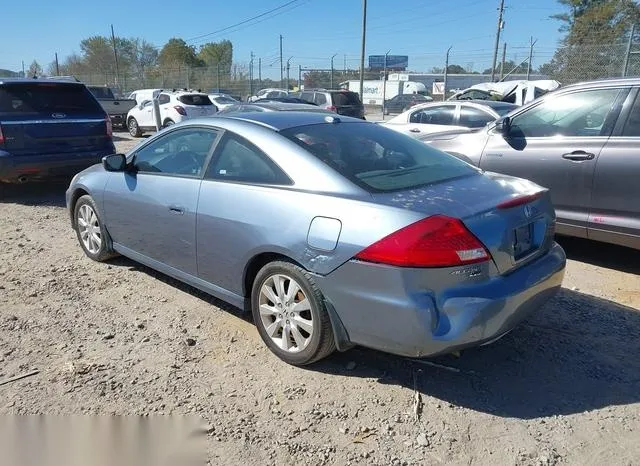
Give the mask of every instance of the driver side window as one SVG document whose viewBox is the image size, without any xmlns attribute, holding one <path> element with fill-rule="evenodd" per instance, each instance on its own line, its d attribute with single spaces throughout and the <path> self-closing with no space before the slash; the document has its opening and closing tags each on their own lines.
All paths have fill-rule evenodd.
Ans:
<svg viewBox="0 0 640 466">
<path fill-rule="evenodd" d="M 563 95 L 544 101 L 539 105 L 512 118 L 510 134 L 517 137 L 535 137 L 568 136 L 580 137 L 589 136 L 608 136 L 613 128 L 611 124 L 607 124 L 607 118 L 611 112 L 620 89 L 601 89 L 599 90 L 581 91 Z"/>
<path fill-rule="evenodd" d="M 170 132 L 140 149 L 135 155 L 133 163 L 139 173 L 151 173 L 171 175 L 200 177 L 205 163 L 210 150 L 217 138 L 218 132 L 212 129 L 200 128 L 182 128 Z"/>
</svg>

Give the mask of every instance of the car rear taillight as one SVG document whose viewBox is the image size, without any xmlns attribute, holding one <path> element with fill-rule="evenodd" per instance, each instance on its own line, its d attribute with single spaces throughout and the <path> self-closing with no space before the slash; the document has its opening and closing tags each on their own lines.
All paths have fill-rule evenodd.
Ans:
<svg viewBox="0 0 640 466">
<path fill-rule="evenodd" d="M 530 195 L 518 196 L 514 198 L 508 200 L 497 205 L 497 209 L 506 209 L 526 204 L 534 201 L 542 197 L 543 193 L 544 192 L 540 192 L 535 194 Z"/>
<path fill-rule="evenodd" d="M 1 124 L 0 126 L 0 146 L 4 145 L 5 140 L 4 137 L 2 130 Z"/>
<path fill-rule="evenodd" d="M 337 107 L 335 106 L 329 106 L 325 108 L 330 111 L 335 112 L 337 111 Z"/>
<path fill-rule="evenodd" d="M 111 138 L 113 135 L 113 129 L 111 119 L 109 115 L 106 115 L 105 117 L 106 129 L 106 135 Z"/>
<path fill-rule="evenodd" d="M 403 267 L 451 267 L 487 261 L 491 256 L 485 247 L 465 226 L 460 220 L 442 215 L 436 215 L 424 219 L 407 226 L 389 235 L 373 244 L 357 254 L 355 258 L 364 261 Z"/>
<path fill-rule="evenodd" d="M 187 115 L 186 110 L 181 106 L 174 106 L 174 108 L 177 112 L 179 114 L 185 116 Z"/>
</svg>

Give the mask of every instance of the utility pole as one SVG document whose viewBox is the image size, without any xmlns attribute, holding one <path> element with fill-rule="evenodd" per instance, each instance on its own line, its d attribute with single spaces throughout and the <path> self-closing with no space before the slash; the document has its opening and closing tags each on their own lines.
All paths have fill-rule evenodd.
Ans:
<svg viewBox="0 0 640 466">
<path fill-rule="evenodd" d="M 25 68 L 24 61 L 22 61 L 22 76 L 23 78 L 26 77 L 25 72 Z"/>
<path fill-rule="evenodd" d="M 383 75 L 383 87 L 382 108 L 382 117 L 384 121 L 386 103 L 386 95 L 387 73 L 387 64 L 388 54 L 389 54 L 391 50 L 388 50 L 385 54 L 384 58 Z"/>
<path fill-rule="evenodd" d="M 499 45 L 501 31 L 503 27 L 504 0 L 500 0 L 500 4 L 499 11 L 497 29 L 492 66 L 491 82 L 493 82 L 495 78 L 496 64 Z"/>
<path fill-rule="evenodd" d="M 622 77 L 626 77 L 628 70 L 629 61 L 632 54 L 640 53 L 640 52 L 632 52 L 632 48 L 635 31 L 635 24 L 633 24 L 631 28 L 629 39 L 628 43 L 622 72 Z"/>
<path fill-rule="evenodd" d="M 364 74 L 365 53 L 366 43 L 366 18 L 367 4 L 367 0 L 363 0 L 362 23 L 362 41 L 361 45 L 360 68 L 360 87 L 359 85 L 360 100 L 363 101 Z"/>
<path fill-rule="evenodd" d="M 334 54 L 331 58 L 331 62 L 330 81 L 330 89 L 333 89 L 334 85 L 334 59 L 337 55 L 338 54 Z"/>
<path fill-rule="evenodd" d="M 220 65 L 219 60 L 216 64 L 217 76 L 217 89 L 219 93 L 220 91 Z M 164 85 L 164 78 L 163 80 L 163 87 Z"/>
<path fill-rule="evenodd" d="M 260 87 L 262 86 L 261 79 L 261 59 L 260 57 L 258 61 L 258 65 L 259 83 Z"/>
<path fill-rule="evenodd" d="M 113 25 L 111 23 L 111 31 L 113 50 L 114 54 L 116 73 L 115 80 L 115 84 L 116 88 L 118 86 L 119 68 L 118 60 L 117 49 L 114 31 Z"/>
<path fill-rule="evenodd" d="M 506 58 L 506 52 L 507 44 L 506 41 L 503 45 L 503 51 L 501 64 L 500 69 L 500 80 L 501 82 L 504 77 L 504 69 Z"/>
<path fill-rule="evenodd" d="M 452 47 L 449 47 L 446 54 L 445 67 L 444 71 L 443 96 L 443 101 L 446 101 L 448 71 L 449 61 L 449 57 Z"/>
<path fill-rule="evenodd" d="M 346 54 L 344 54 L 344 63 L 343 70 L 346 75 L 347 69 L 347 61 Z"/>
<path fill-rule="evenodd" d="M 301 65 L 299 65 L 298 82 L 298 87 L 300 91 L 302 88 L 302 69 Z"/>
<path fill-rule="evenodd" d="M 532 68 L 533 49 L 537 41 L 537 38 L 534 42 L 532 35 L 530 41 L 530 49 L 528 62 L 527 73 L 527 81 L 528 79 L 529 81 Z"/>
<path fill-rule="evenodd" d="M 58 55 L 56 51 L 55 55 L 56 73 L 57 76 L 60 76 L 59 66 Z"/>
<path fill-rule="evenodd" d="M 290 76 L 289 71 L 290 73 L 290 62 L 293 57 L 293 56 L 288 58 L 286 68 L 286 87 L 287 91 L 289 90 Z"/>
<path fill-rule="evenodd" d="M 251 51 L 250 56 L 250 68 L 249 72 L 250 88 L 250 95 L 253 96 L 253 77 L 254 59 L 254 55 L 253 51 Z"/>
<path fill-rule="evenodd" d="M 281 35 L 279 36 L 280 44 L 280 83 L 282 87 L 283 81 L 283 57 L 282 46 L 283 36 Z"/>
</svg>

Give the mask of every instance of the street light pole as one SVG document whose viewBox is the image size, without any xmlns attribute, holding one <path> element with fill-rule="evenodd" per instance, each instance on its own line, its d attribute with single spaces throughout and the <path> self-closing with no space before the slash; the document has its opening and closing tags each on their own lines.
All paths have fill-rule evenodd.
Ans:
<svg viewBox="0 0 640 466">
<path fill-rule="evenodd" d="M 444 70 L 443 97 L 443 101 L 446 101 L 447 85 L 448 71 L 449 61 L 449 57 L 452 47 L 449 47 L 446 54 L 445 68 Z"/>
<path fill-rule="evenodd" d="M 382 115 L 383 121 L 385 116 L 386 102 L 386 94 L 387 72 L 387 62 L 388 54 L 390 53 L 390 49 L 385 53 L 384 60 L 383 82 L 383 89 L 382 110 Z"/>
<path fill-rule="evenodd" d="M 365 55 L 366 39 L 366 18 L 367 4 L 367 0 L 363 0 L 362 23 L 362 41 L 361 46 L 360 69 L 360 100 L 363 101 L 364 72 Z"/>
<path fill-rule="evenodd" d="M 287 92 L 289 90 L 290 76 L 290 62 L 293 57 L 293 56 L 288 58 L 286 68 L 286 88 Z"/>
<path fill-rule="evenodd" d="M 331 63 L 330 82 L 330 89 L 333 89 L 334 75 L 334 59 L 337 55 L 338 54 L 334 54 L 331 58 Z"/>
</svg>

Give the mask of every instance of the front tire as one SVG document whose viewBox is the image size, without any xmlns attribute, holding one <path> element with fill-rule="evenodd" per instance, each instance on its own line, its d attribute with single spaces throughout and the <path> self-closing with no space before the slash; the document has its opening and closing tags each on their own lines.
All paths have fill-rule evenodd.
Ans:
<svg viewBox="0 0 640 466">
<path fill-rule="evenodd" d="M 173 120 L 169 119 L 164 122 L 163 128 L 166 128 L 175 124 L 175 122 Z"/>
<path fill-rule="evenodd" d="M 139 127 L 138 123 L 136 119 L 132 117 L 133 118 L 130 118 L 127 124 L 128 130 L 129 130 L 129 134 L 133 137 L 138 138 L 142 136 L 142 133 Z"/>
<path fill-rule="evenodd" d="M 326 357 L 335 350 L 335 342 L 330 320 L 322 294 L 309 273 L 300 267 L 289 262 L 277 261 L 268 264 L 261 269 L 254 281 L 251 298 L 253 318 L 262 339 L 272 352 L 281 359 L 289 364 L 300 366 L 310 364 Z"/>
<path fill-rule="evenodd" d="M 111 244 L 111 240 L 105 227 L 98 214 L 98 210 L 94 201 L 90 195 L 83 195 L 77 200 L 74 210 L 74 224 L 78 240 L 84 252 L 90 259 L 100 262 L 107 260 L 117 255 L 113 250 Z"/>
</svg>

